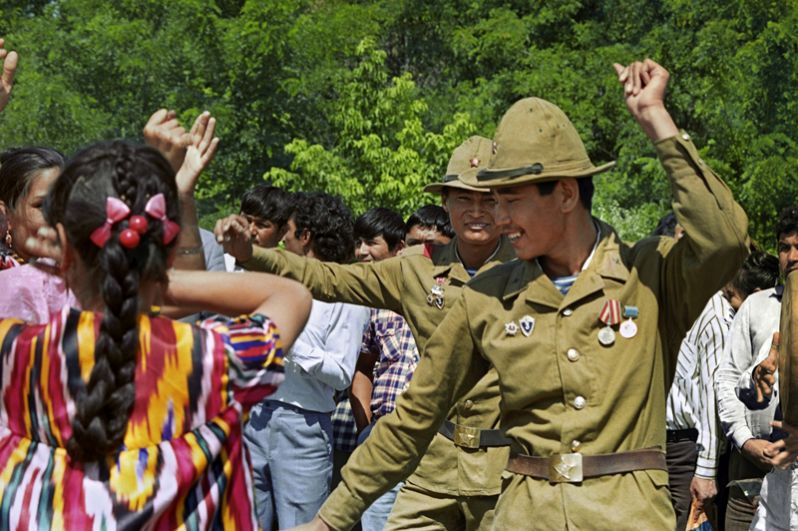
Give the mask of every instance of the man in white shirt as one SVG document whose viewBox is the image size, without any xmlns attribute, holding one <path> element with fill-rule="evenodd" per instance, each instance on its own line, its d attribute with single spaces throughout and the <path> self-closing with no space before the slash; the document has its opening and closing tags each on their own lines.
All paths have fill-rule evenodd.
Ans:
<svg viewBox="0 0 798 531">
<path fill-rule="evenodd" d="M 692 500 L 696 501 L 698 508 L 712 514 L 707 506 L 718 493 L 716 481 L 718 463 L 724 440 L 716 412 L 716 398 L 713 382 L 735 312 L 750 294 L 773 286 L 779 278 L 778 260 L 773 256 L 759 250 L 749 256 L 732 282 L 712 297 L 682 342 L 677 360 L 676 374 L 666 402 L 667 456 L 670 489 L 677 520 L 677 530 L 685 529 Z"/>
<path fill-rule="evenodd" d="M 280 389 L 253 409 L 245 431 L 245 437 L 252 459 L 256 506 L 261 529 L 271 530 L 276 521 L 281 529 L 294 526 L 313 517 L 329 493 L 332 471 L 332 428 L 331 413 L 335 409 L 334 392 L 350 387 L 358 356 L 361 338 L 370 316 L 369 308 L 339 303 L 327 303 L 314 300 L 308 323 L 288 354 L 285 363 L 286 378 Z M 286 249 L 297 254 L 340 263 L 352 261 L 354 246 L 351 215 L 340 199 L 321 193 L 300 194 L 295 195 L 293 209 L 284 238 Z"/>
<path fill-rule="evenodd" d="M 736 391 L 741 375 L 754 364 L 757 356 L 764 344 L 771 341 L 773 333 L 779 330 L 782 287 L 778 286 L 752 295 L 742 304 L 732 323 L 730 333 L 715 379 L 715 386 L 718 402 L 718 414 L 724 430 L 734 447 L 730 456 L 729 481 L 763 477 L 771 467 L 769 459 L 764 453 L 770 442 L 771 428 L 770 423 L 774 418 L 777 403 L 773 401 L 765 408 L 758 410 L 750 410 L 738 399 Z M 798 239 L 798 208 L 789 206 L 781 214 L 775 230 L 778 241 L 779 270 L 782 275 L 798 265 L 792 246 Z M 738 486 L 730 488 L 725 522 L 727 530 L 748 529 L 756 508 Z"/>
</svg>

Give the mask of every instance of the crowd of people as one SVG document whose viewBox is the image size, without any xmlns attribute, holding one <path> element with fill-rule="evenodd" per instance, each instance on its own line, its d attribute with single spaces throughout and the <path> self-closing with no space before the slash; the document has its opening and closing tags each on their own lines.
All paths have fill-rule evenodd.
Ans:
<svg viewBox="0 0 798 531">
<path fill-rule="evenodd" d="M 745 214 L 721 179 L 701 159 L 688 134 L 677 129 L 664 103 L 669 73 L 651 60 L 614 66 L 629 112 L 652 142 L 671 183 L 674 211 L 647 239 L 624 243 L 612 227 L 591 215 L 593 177 L 614 165 L 592 163 L 573 124 L 556 105 L 538 98 L 523 98 L 506 111 L 492 139 L 472 135 L 454 151 L 442 179 L 419 190 L 441 197 L 405 218 L 380 204 L 355 218 L 340 197 L 313 191 L 288 191 L 263 183 L 242 195 L 238 213 L 218 220 L 212 232 L 199 228 L 195 196 L 198 179 L 219 149 L 215 117 L 202 112 L 187 132 L 173 111 L 157 110 L 143 128 L 144 145 L 118 140 L 95 143 L 67 157 L 52 148 L 28 146 L 0 152 L 0 394 L 0 528 L 123 529 L 163 528 L 428 530 L 603 529 L 766 529 L 798 529 L 798 503 L 791 495 L 797 488 L 798 429 L 781 422 L 777 381 L 782 279 L 798 266 L 798 207 L 787 208 L 772 231 L 779 254 L 773 257 L 749 241 Z M 0 114 L 8 103 L 19 58 L 0 42 Z"/>
</svg>

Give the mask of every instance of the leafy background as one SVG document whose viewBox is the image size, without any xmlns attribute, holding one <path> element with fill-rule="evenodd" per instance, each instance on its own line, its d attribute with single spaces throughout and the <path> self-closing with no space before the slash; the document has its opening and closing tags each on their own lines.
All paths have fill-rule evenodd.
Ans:
<svg viewBox="0 0 798 531">
<path fill-rule="evenodd" d="M 647 235 L 670 206 L 670 191 L 652 148 L 626 111 L 611 66 L 648 56 L 666 66 L 673 75 L 667 103 L 678 124 L 690 132 L 708 162 L 723 176 L 750 215 L 752 236 L 773 249 L 771 229 L 780 208 L 796 201 L 798 51 L 797 2 L 786 0 L 516 0 L 369 0 L 248 0 L 77 0 L 33 1 L 3 0 L 0 33 L 22 56 L 12 103 L 0 117 L 0 148 L 29 144 L 51 145 L 68 153 L 92 141 L 113 137 L 138 138 L 148 116 L 159 107 L 175 108 L 187 124 L 205 108 L 217 115 L 222 148 L 199 188 L 204 225 L 235 209 L 242 191 L 265 178 L 294 190 L 323 190 L 341 195 L 356 214 L 372 206 L 389 206 L 407 214 L 419 205 L 438 200 L 419 191 L 422 186 L 441 177 L 451 150 L 471 133 L 491 136 L 503 111 L 518 98 L 534 95 L 556 102 L 573 119 L 594 161 L 618 160 L 616 170 L 597 178 L 596 214 L 614 224 L 626 239 Z"/>
</svg>

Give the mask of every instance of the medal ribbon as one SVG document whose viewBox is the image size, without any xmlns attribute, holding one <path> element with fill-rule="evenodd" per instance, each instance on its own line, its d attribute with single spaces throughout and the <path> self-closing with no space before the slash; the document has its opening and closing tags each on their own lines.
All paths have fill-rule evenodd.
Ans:
<svg viewBox="0 0 798 531">
<path fill-rule="evenodd" d="M 620 323 L 621 319 L 621 305 L 619 300 L 610 299 L 605 302 L 599 315 L 599 320 L 608 326 L 613 326 Z"/>
</svg>

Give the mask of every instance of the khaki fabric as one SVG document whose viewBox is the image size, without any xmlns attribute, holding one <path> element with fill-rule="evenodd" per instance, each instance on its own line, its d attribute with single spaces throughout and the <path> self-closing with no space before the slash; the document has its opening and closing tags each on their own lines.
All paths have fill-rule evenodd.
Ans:
<svg viewBox="0 0 798 531">
<path fill-rule="evenodd" d="M 318 300 L 337 301 L 389 309 L 404 316 L 413 333 L 420 351 L 459 296 L 463 286 L 471 279 L 456 255 L 456 239 L 443 246 L 416 246 L 397 257 L 377 262 L 342 265 L 304 258 L 285 251 L 256 248 L 253 259 L 243 265 L 248 269 L 266 271 L 296 279 L 306 285 Z M 500 489 L 500 476 L 509 455 L 508 447 L 470 449 L 460 448 L 442 435 L 436 435 L 423 458 L 406 465 L 405 476 L 415 472 L 407 481 L 434 492 L 455 496 L 482 495 L 497 495 Z M 498 381 L 495 371 L 489 371 L 458 401 L 452 402 L 447 418 L 453 422 L 482 429 L 497 429 L 499 420 L 499 402 Z M 494 258 L 482 266 L 480 273 L 515 257 L 512 247 L 502 238 Z M 439 282 L 444 290 L 444 305 L 442 310 L 426 301 L 431 288 Z M 383 492 L 393 486 L 397 482 L 384 485 Z"/>
<path fill-rule="evenodd" d="M 406 483 L 399 492 L 385 527 L 385 531 L 490 531 L 492 527 L 494 509 L 499 496 L 452 496 L 428 491 L 415 485 Z"/>
<path fill-rule="evenodd" d="M 412 383 L 398 401 L 396 410 L 378 423 L 366 443 L 356 450 L 343 473 L 343 480 L 320 510 L 320 517 L 335 529 L 348 529 L 383 484 L 394 484 L 433 438 L 445 413 L 493 367 L 499 377 L 501 398 L 501 425 L 518 453 L 543 456 L 571 452 L 572 446 L 585 455 L 612 453 L 645 448 L 665 448 L 665 397 L 672 380 L 680 341 L 713 293 L 732 277 L 748 252 L 747 218 L 724 183 L 702 162 L 687 135 L 660 141 L 655 146 L 672 184 L 674 213 L 687 232 L 683 239 L 649 238 L 632 245 L 622 242 L 610 226 L 600 222 L 600 239 L 594 257 L 564 297 L 535 262 L 513 260 L 474 277 L 427 343 Z M 587 479 L 580 484 L 555 484 L 505 472 L 502 490 L 494 517 L 494 529 L 673 529 L 675 521 L 668 493 L 666 470 L 646 470 Z M 639 308 L 638 333 L 628 340 L 617 334 L 612 346 L 602 346 L 598 340 L 600 308 L 610 298 Z M 530 316 L 536 320 L 532 334 L 507 334 L 505 324 Z"/>
</svg>

